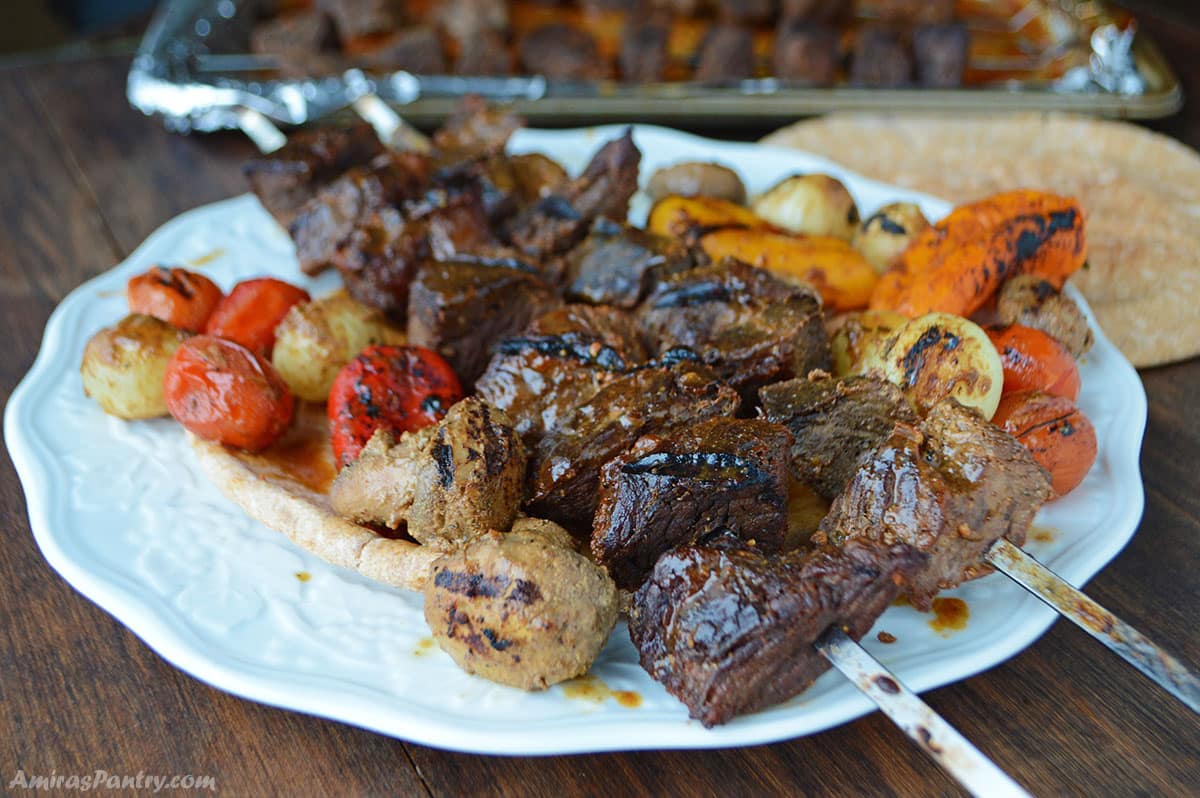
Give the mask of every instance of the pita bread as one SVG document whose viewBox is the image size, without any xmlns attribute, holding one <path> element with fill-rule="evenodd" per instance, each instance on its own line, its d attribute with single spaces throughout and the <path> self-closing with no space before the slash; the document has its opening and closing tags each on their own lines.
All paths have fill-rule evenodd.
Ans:
<svg viewBox="0 0 1200 798">
<path fill-rule="evenodd" d="M 228 498 L 242 507 L 247 514 L 269 528 L 287 535 L 294 543 L 333 564 L 358 571 L 362 575 L 389 585 L 414 590 L 423 590 L 434 561 L 444 553 L 407 541 L 386 538 L 342 518 L 331 510 L 325 490 L 336 474 L 324 408 L 316 404 L 300 403 L 296 419 L 284 438 L 262 455 L 249 454 L 189 436 L 203 470 Z M 291 465 L 298 459 L 303 459 L 302 468 Z"/>
<path fill-rule="evenodd" d="M 958 204 L 1015 188 L 1039 188 L 1079 197 L 1088 215 L 1089 268 L 1072 278 L 1090 303 L 1105 333 L 1137 367 L 1152 366 L 1200 355 L 1200 234 L 1200 155 L 1172 139 L 1129 124 L 1061 114 L 1014 114 L 962 117 L 924 114 L 846 114 L 804 121 L 766 137 L 763 143 L 796 148 L 822 155 L 873 178 L 920 190 Z"/>
</svg>

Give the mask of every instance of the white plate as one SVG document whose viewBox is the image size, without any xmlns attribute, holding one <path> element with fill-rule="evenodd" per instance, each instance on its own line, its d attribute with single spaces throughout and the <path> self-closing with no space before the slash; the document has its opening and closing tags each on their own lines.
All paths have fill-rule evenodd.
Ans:
<svg viewBox="0 0 1200 798">
<path fill-rule="evenodd" d="M 78 590 L 119 619 L 170 662 L 216 687 L 257 701 L 339 720 L 424 744 L 480 753 L 541 754 L 611 750 L 721 747 L 769 742 L 820 731 L 862 715 L 872 706 L 834 671 L 795 700 L 707 731 L 642 671 L 622 623 L 592 670 L 610 689 L 635 691 L 643 700 L 638 708 L 568 696 L 561 687 L 530 695 L 466 675 L 429 642 L 419 594 L 390 589 L 325 563 L 250 520 L 204 479 L 180 430 L 171 420 L 127 423 L 108 417 L 83 396 L 78 368 L 85 340 L 126 313 L 122 289 L 127 279 L 154 264 L 207 259 L 202 268 L 225 288 L 250 275 L 275 275 L 319 291 L 333 286 L 333 277 L 311 282 L 299 274 L 289 239 L 249 195 L 189 211 L 159 229 L 121 265 L 76 289 L 53 313 L 36 363 L 11 398 L 5 416 L 5 435 L 26 492 L 32 528 L 46 559 Z M 1097 330 L 1097 343 L 1083 365 L 1082 406 L 1097 428 L 1100 457 L 1080 489 L 1042 510 L 1038 522 L 1057 531 L 1052 542 L 1031 541 L 1028 549 L 1076 585 L 1086 581 L 1121 550 L 1137 526 L 1144 502 L 1137 459 L 1147 412 L 1144 391 L 1133 368 Z M 1046 631 L 1054 613 L 1002 576 L 992 575 L 952 591 L 970 605 L 968 628 L 942 637 L 911 607 L 891 607 L 876 625 L 899 639 L 885 646 L 869 634 L 864 645 L 916 689 L 924 690 L 967 677 L 1015 655 Z M 636 139 L 644 154 L 643 181 L 659 166 L 683 160 L 719 160 L 738 170 L 754 192 L 791 173 L 818 170 L 842 177 L 865 213 L 889 201 L 912 199 L 935 219 L 948 210 L 943 202 L 862 179 L 824 160 L 791 150 L 704 140 L 660 128 L 637 127 Z M 520 131 L 512 149 L 545 152 L 575 170 L 620 127 L 571 131 Z M 639 194 L 631 216 L 644 219 L 647 201 Z"/>
</svg>

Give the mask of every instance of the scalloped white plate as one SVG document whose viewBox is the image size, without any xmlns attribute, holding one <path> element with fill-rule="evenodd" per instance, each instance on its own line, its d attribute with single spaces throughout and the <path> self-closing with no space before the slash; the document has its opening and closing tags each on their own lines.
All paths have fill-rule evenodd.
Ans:
<svg viewBox="0 0 1200 798">
<path fill-rule="evenodd" d="M 127 423 L 106 416 L 82 394 L 78 366 L 84 344 L 95 331 L 125 315 L 125 280 L 153 264 L 195 262 L 225 288 L 251 275 L 273 275 L 304 284 L 316 293 L 334 286 L 333 277 L 310 282 L 298 272 L 290 240 L 249 195 L 183 213 L 153 234 L 122 264 L 77 289 L 53 312 L 35 365 L 14 393 L 5 413 L 5 436 L 26 493 L 32 529 L 47 560 L 74 587 L 125 624 L 171 663 L 218 688 L 261 702 L 342 721 L 432 746 L 483 753 L 540 754 L 637 749 L 725 747 L 770 742 L 820 731 L 867 713 L 871 704 L 833 671 L 795 700 L 707 731 L 642 671 L 622 623 L 592 670 L 610 689 L 635 691 L 642 705 L 629 709 L 613 700 L 579 698 L 561 687 L 530 695 L 466 675 L 429 642 L 419 594 L 390 589 L 324 563 L 249 519 L 204 479 L 180 428 L 169 420 Z M 1076 585 L 1086 581 L 1123 549 L 1139 522 L 1144 502 L 1137 458 L 1146 418 L 1146 399 L 1136 372 L 1101 333 L 1083 365 L 1082 406 L 1097 428 L 1100 458 L 1080 489 L 1041 510 L 1038 524 L 1056 530 L 1051 541 L 1029 543 L 1029 550 Z M 1003 576 L 993 575 L 952 591 L 971 607 L 966 629 L 943 637 L 910 607 L 891 607 L 875 626 L 898 637 L 890 646 L 868 635 L 864 645 L 915 688 L 922 691 L 967 677 L 1017 654 L 1050 627 L 1054 614 Z M 661 166 L 683 160 L 719 160 L 738 170 L 754 192 L 793 172 L 825 171 L 843 179 L 865 213 L 894 200 L 913 199 L 934 219 L 949 210 L 941 201 L 863 179 L 827 161 L 795 151 L 705 140 L 661 128 L 636 127 L 636 139 L 644 154 L 643 179 Z M 515 151 L 543 151 L 578 171 L 598 146 L 621 130 L 614 127 L 568 131 L 521 130 L 512 143 Z M 630 216 L 643 220 L 648 202 L 639 194 Z"/>
</svg>

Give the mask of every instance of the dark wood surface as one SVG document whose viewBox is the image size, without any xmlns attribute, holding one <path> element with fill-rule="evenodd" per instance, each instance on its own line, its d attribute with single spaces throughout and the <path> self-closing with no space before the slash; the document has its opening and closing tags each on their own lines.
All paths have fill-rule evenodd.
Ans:
<svg viewBox="0 0 1200 798">
<path fill-rule="evenodd" d="M 323 720 L 257 705 L 217 691 L 171 667 L 116 621 L 77 594 L 46 565 L 32 540 L 20 485 L 7 457 L 0 464 L 0 503 L 6 539 L 0 562 L 0 792 L 20 768 L 29 774 L 110 772 L 213 775 L 220 790 L 231 794 L 585 795 L 666 794 L 953 795 L 959 789 L 878 714 L 815 736 L 768 746 L 704 752 L 657 752 L 541 758 L 480 757 L 442 752 Z M 130 110 L 123 100 L 126 63 L 118 60 L 0 72 L 0 385 L 5 400 L 34 360 L 45 321 L 55 305 L 77 284 L 120 261 L 157 226 L 185 209 L 243 191 L 237 165 L 251 150 L 239 135 L 181 138 Z M 1184 795 L 1200 793 L 1200 726 L 1194 716 L 1062 620 L 1031 648 L 991 671 L 926 695 L 930 704 L 1036 795 Z M 1148 503 L 1141 529 L 1125 551 L 1088 585 L 1089 593 L 1191 663 L 1200 663 L 1200 580 L 1193 569 L 1200 560 L 1200 427 L 1193 410 L 1200 387 L 1200 360 L 1142 372 L 1151 407 L 1142 460 Z M 1159 40 L 1192 92 L 1200 91 L 1200 19 L 1185 12 L 1168 23 L 1148 16 L 1144 24 Z M 1200 148 L 1200 101 L 1173 118 L 1150 126 Z"/>
</svg>

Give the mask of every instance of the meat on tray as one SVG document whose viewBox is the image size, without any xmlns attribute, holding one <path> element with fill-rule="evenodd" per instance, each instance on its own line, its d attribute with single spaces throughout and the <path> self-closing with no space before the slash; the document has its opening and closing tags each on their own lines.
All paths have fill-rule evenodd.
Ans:
<svg viewBox="0 0 1200 798">
<path fill-rule="evenodd" d="M 694 267 L 694 255 L 682 243 L 657 236 L 642 230 L 601 217 L 594 225 L 588 237 L 567 256 L 565 294 L 569 299 L 596 304 L 604 304 L 626 309 L 635 307 L 655 280 Z"/>
<path fill-rule="evenodd" d="M 340 244 L 377 209 L 400 202 L 423 192 L 428 182 L 430 165 L 428 158 L 414 152 L 380 154 L 366 166 L 354 167 L 322 189 L 299 209 L 289 226 L 301 268 L 306 274 L 316 274 L 330 265 Z"/>
<path fill-rule="evenodd" d="M 296 211 L 320 189 L 352 167 L 365 164 L 385 151 L 372 128 L 366 122 L 349 126 L 300 131 L 289 137 L 287 143 L 274 153 L 249 160 L 243 166 L 243 172 L 252 191 L 267 210 L 282 224 L 287 224 Z"/>
<path fill-rule="evenodd" d="M 427 26 L 413 26 L 390 33 L 376 46 L 362 56 L 362 62 L 366 66 L 390 71 L 401 70 L 420 75 L 444 74 L 448 71 L 446 58 L 440 37 L 434 28 Z"/>
<path fill-rule="evenodd" d="M 476 383 L 477 394 L 494 406 L 506 412 L 527 445 L 532 447 L 577 406 L 589 400 L 603 387 L 643 362 L 646 356 L 631 319 L 611 308 L 585 305 L 566 305 L 537 318 L 518 336 L 501 341 L 486 370 Z"/>
<path fill-rule="evenodd" d="M 585 30 L 560 23 L 553 23 L 538 28 L 525 35 L 518 44 L 519 58 L 524 71 L 530 74 L 539 74 L 551 79 L 564 80 L 592 80 L 610 77 L 610 68 L 607 62 L 600 57 L 595 38 Z"/>
<path fill-rule="evenodd" d="M 790 452 L 791 471 L 794 477 L 826 499 L 832 500 L 841 493 L 866 457 L 888 438 L 897 423 L 916 424 L 918 419 L 898 387 L 887 381 L 872 377 L 851 377 L 836 380 L 823 373 L 808 379 L 803 377 L 765 386 L 759 392 L 761 415 L 768 420 L 785 425 L 794 437 Z"/>
<path fill-rule="evenodd" d="M 667 65 L 669 20 L 652 16 L 648 18 L 633 18 L 628 21 L 622 35 L 619 62 L 622 80 L 640 83 L 652 83 L 662 79 Z"/>
<path fill-rule="evenodd" d="M 755 68 L 755 61 L 752 30 L 738 25 L 718 23 L 711 27 L 701 44 L 694 76 L 695 81 L 710 83 L 720 83 L 737 81 L 753 77 Z"/>
<path fill-rule="evenodd" d="M 787 533 L 788 458 L 791 436 L 784 426 L 757 419 L 714 418 L 670 433 L 645 436 L 627 453 L 607 463 L 602 470 L 599 507 L 592 527 L 591 550 L 595 561 L 606 567 L 618 586 L 630 591 L 639 587 L 661 554 L 679 546 L 691 544 L 722 529 L 751 542 L 764 553 L 778 552 Z"/>
<path fill-rule="evenodd" d="M 681 348 L 690 349 L 728 383 L 749 392 L 766 382 L 806 375 L 811 369 L 828 369 L 830 354 L 819 297 L 810 289 L 782 282 L 764 270 L 733 260 L 676 273 L 663 280 L 638 309 L 639 323 L 644 339 L 654 347 L 653 356 Z"/>
<path fill-rule="evenodd" d="M 479 33 L 465 46 L 461 46 L 454 70 L 457 75 L 486 77 L 505 76 L 512 73 L 514 60 L 502 35 L 490 30 Z"/>
<path fill-rule="evenodd" d="M 565 417 L 557 427 L 541 440 L 532 454 L 529 510 L 531 515 L 548 518 L 568 526 L 590 525 L 597 505 L 601 470 L 606 463 L 627 451 L 644 434 L 669 432 L 706 419 L 733 416 L 741 403 L 735 390 L 720 382 L 709 368 L 688 361 L 673 365 L 640 369 L 613 381 Z"/>
<path fill-rule="evenodd" d="M 772 557 L 724 540 L 721 545 L 684 547 L 661 556 L 645 584 L 637 591 L 630 610 L 629 630 L 644 669 L 688 707 L 691 717 L 712 728 L 737 716 L 776 704 L 804 691 L 830 665 L 813 645 L 831 626 L 844 629 L 854 640 L 862 638 L 895 597 L 906 574 L 923 563 L 924 555 L 905 545 L 884 546 L 856 541 L 842 547 L 824 546 L 811 550 Z"/>
<path fill-rule="evenodd" d="M 880 88 L 895 88 L 912 83 L 913 71 L 912 57 L 906 44 L 895 30 L 869 26 L 860 31 L 854 48 L 850 76 L 851 82 L 862 86 Z"/>
<path fill-rule="evenodd" d="M 518 333 L 532 320 L 560 302 L 558 297 L 533 268 L 510 260 L 490 261 L 476 259 L 444 262 L 430 261 L 419 269 L 410 289 L 407 327 L 409 343 L 435 350 L 449 362 L 465 388 L 469 388 L 485 369 L 496 345 L 502 340 Z"/>
<path fill-rule="evenodd" d="M 792 19 L 781 22 L 778 28 L 773 53 L 773 66 L 774 76 L 779 79 L 825 85 L 832 83 L 836 75 L 841 55 L 839 37 L 835 29 L 826 25 Z"/>
<path fill-rule="evenodd" d="M 638 173 L 642 154 L 633 142 L 632 132 L 628 130 L 624 135 L 605 144 L 595 155 L 581 175 L 567 184 L 562 190 L 548 195 L 517 216 L 512 222 L 509 233 L 512 243 L 528 255 L 540 259 L 566 252 L 584 237 L 595 219 L 602 217 L 623 221 L 627 216 L 629 203 L 638 186 Z"/>
<path fill-rule="evenodd" d="M 467 50 L 474 46 L 475 39 L 480 35 L 501 33 L 507 30 L 509 23 L 509 0 L 440 0 L 434 4 L 433 18 L 437 25 L 451 37 L 458 41 L 461 49 Z"/>
<path fill-rule="evenodd" d="M 969 34 L 965 25 L 960 23 L 942 23 L 917 26 L 913 32 L 913 46 L 916 64 L 917 80 L 921 85 L 932 88 L 953 88 L 962 85 L 967 65 L 969 42 Z"/>
<path fill-rule="evenodd" d="M 898 423 L 891 435 L 869 456 L 831 508 L 813 538 L 814 542 L 841 545 L 853 540 L 908 544 L 930 555 L 927 564 L 911 577 L 905 590 L 914 607 L 927 611 L 936 592 L 990 572 L 982 559 L 988 548 L 1002 536 L 1021 546 L 1037 510 L 1051 495 L 1049 477 L 1026 447 L 973 411 L 948 398 L 937 404 L 921 424 Z"/>
</svg>

